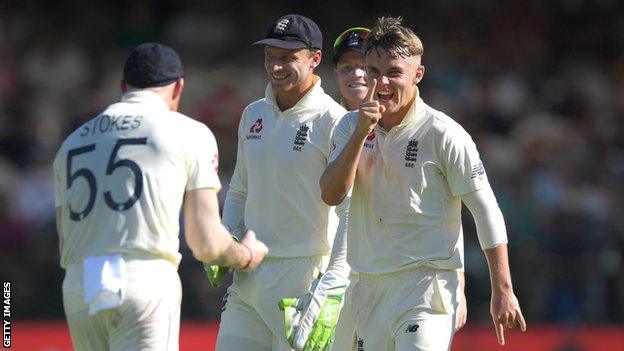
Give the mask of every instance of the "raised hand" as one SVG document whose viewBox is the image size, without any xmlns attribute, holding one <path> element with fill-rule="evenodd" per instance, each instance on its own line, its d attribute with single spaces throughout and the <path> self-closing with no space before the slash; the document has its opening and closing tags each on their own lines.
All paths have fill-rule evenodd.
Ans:
<svg viewBox="0 0 624 351">
<path fill-rule="evenodd" d="M 358 125 L 357 126 L 357 133 L 362 136 L 368 136 L 373 130 L 374 126 L 378 123 L 381 118 L 381 114 L 385 111 L 385 106 L 380 105 L 379 101 L 374 98 L 376 91 L 377 80 L 373 78 L 369 83 L 369 89 L 364 99 L 360 104 Z"/>
</svg>

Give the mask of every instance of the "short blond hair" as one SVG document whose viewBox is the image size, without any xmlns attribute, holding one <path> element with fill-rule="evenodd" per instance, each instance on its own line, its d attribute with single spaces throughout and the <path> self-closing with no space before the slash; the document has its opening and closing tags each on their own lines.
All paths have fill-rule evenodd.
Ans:
<svg viewBox="0 0 624 351">
<path fill-rule="evenodd" d="M 368 55 L 372 50 L 380 47 L 390 53 L 393 53 L 402 57 L 419 56 L 423 55 L 424 51 L 423 45 L 419 37 L 410 29 L 400 24 L 404 20 L 400 17 L 380 17 L 377 21 L 367 37 L 365 44 L 365 55 Z"/>
</svg>

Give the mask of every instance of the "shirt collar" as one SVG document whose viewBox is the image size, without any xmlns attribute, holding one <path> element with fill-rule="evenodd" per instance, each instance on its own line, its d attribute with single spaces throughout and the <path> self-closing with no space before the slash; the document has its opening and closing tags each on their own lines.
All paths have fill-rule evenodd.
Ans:
<svg viewBox="0 0 624 351">
<path fill-rule="evenodd" d="M 311 108 L 318 108 L 318 104 L 316 104 L 317 97 L 323 95 L 324 92 L 321 86 L 321 79 L 318 75 L 313 75 L 313 87 L 292 107 L 282 112 L 290 111 L 290 112 L 308 109 Z M 277 103 L 275 94 L 272 87 L 271 83 L 269 82 L 265 90 L 265 98 L 268 104 L 279 110 L 279 107 Z"/>
<path fill-rule="evenodd" d="M 121 102 L 130 103 L 146 103 L 150 104 L 155 107 L 164 109 L 169 110 L 169 107 L 162 97 L 158 95 L 158 94 L 148 90 L 134 90 L 126 92 L 122 95 Z"/>
<path fill-rule="evenodd" d="M 415 86 L 414 91 L 415 96 L 411 106 L 403 120 L 395 127 L 403 128 L 402 127 L 415 123 L 421 120 L 424 115 L 426 106 L 424 102 L 419 95 L 419 90 L 417 86 Z"/>
</svg>

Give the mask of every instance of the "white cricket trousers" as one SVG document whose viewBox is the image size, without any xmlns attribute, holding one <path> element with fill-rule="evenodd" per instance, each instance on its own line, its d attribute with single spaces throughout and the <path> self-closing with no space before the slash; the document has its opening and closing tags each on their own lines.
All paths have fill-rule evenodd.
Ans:
<svg viewBox="0 0 624 351">
<path fill-rule="evenodd" d="M 127 292 L 120 307 L 100 311 L 93 316 L 88 315 L 89 306 L 84 302 L 83 273 L 83 263 L 68 266 L 63 283 L 63 304 L 73 344 L 75 350 L 158 350 L 175 351 L 179 349 L 180 310 L 182 295 L 182 290 L 177 268 L 169 261 L 162 259 L 125 259 L 128 276 Z"/>
</svg>

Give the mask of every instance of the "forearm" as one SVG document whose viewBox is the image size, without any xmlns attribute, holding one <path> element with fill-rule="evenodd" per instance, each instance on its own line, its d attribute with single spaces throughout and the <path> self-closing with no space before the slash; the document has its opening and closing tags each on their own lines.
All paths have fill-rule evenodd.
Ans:
<svg viewBox="0 0 624 351">
<path fill-rule="evenodd" d="M 355 179 L 358 163 L 366 137 L 354 133 L 345 146 L 338 158 L 329 164 L 325 170 L 320 180 L 321 196 L 324 202 L 330 205 L 336 205 L 343 201 L 353 184 Z"/>
<path fill-rule="evenodd" d="M 509 266 L 508 259 L 507 244 L 503 244 L 489 249 L 485 249 L 484 252 L 487 260 L 490 276 L 492 292 L 494 294 L 506 294 L 513 293 L 512 281 Z"/>
<path fill-rule="evenodd" d="M 246 230 L 244 223 L 244 213 L 246 197 L 246 194 L 243 193 L 230 188 L 227 193 L 223 209 L 222 224 L 234 235 L 240 239 Z"/>
</svg>

